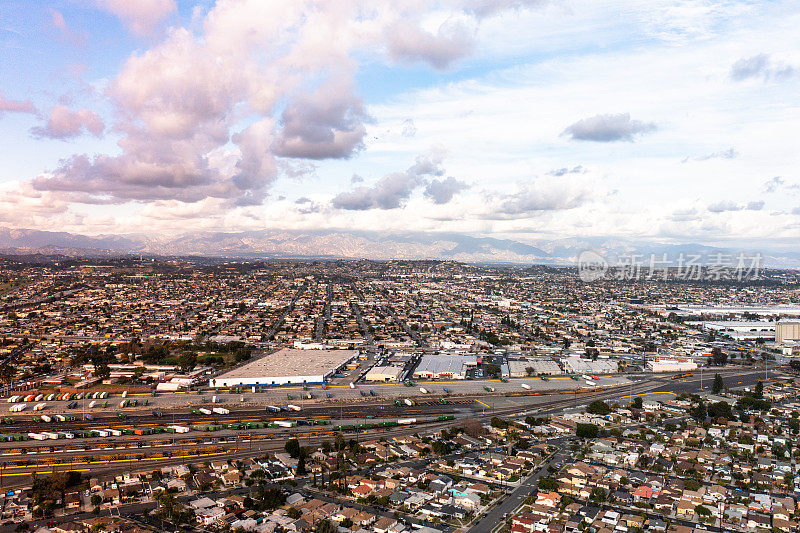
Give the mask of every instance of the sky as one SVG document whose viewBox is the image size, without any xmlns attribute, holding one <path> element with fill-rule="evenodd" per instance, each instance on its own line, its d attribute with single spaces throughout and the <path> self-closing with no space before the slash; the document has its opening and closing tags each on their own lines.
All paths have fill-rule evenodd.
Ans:
<svg viewBox="0 0 800 533">
<path fill-rule="evenodd" d="M 797 0 L 754 1 L 710 0 L 495 0 L 390 1 L 376 0 L 138 0 L 5 0 L 0 11 L 0 227 L 66 231 L 88 235 L 144 233 L 155 238 L 195 232 L 274 229 L 447 232 L 530 241 L 602 237 L 662 242 L 794 248 L 800 233 L 800 10 Z"/>
</svg>

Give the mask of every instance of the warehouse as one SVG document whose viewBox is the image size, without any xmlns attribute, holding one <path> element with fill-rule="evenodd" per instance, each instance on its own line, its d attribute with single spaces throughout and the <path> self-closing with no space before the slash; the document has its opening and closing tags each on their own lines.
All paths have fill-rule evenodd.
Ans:
<svg viewBox="0 0 800 533">
<path fill-rule="evenodd" d="M 523 377 L 531 375 L 557 375 L 563 372 L 556 362 L 550 359 L 527 359 L 525 360 L 509 360 L 508 363 L 510 377 Z"/>
<path fill-rule="evenodd" d="M 562 359 L 562 364 L 566 372 L 570 373 L 587 374 L 606 374 L 618 372 L 618 364 L 617 360 L 611 359 L 601 359 L 595 360 L 577 357 L 569 357 Z"/>
<path fill-rule="evenodd" d="M 334 374 L 358 356 L 359 352 L 355 350 L 311 350 L 281 349 L 210 380 L 211 387 L 250 386 L 262 386 L 313 383 L 324 383 Z"/>
<path fill-rule="evenodd" d="M 404 371 L 403 367 L 397 366 L 375 366 L 366 373 L 365 378 L 366 381 L 381 382 L 394 382 L 399 381 Z"/>
<path fill-rule="evenodd" d="M 441 379 L 465 379 L 467 370 L 477 366 L 477 356 L 451 355 L 441 355 L 425 354 L 413 374 L 414 378 Z"/>
<path fill-rule="evenodd" d="M 692 361 L 680 359 L 664 359 L 660 359 L 647 361 L 647 366 L 650 371 L 655 372 L 676 372 L 697 370 L 698 365 Z"/>
</svg>

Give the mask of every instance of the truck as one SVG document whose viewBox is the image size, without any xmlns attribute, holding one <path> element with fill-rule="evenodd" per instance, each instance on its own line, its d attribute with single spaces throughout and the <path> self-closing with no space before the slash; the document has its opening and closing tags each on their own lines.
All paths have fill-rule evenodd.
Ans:
<svg viewBox="0 0 800 533">
<path fill-rule="evenodd" d="M 84 419 L 87 420 L 93 420 L 93 415 L 89 414 L 90 413 L 85 413 L 84 415 Z"/>
<path fill-rule="evenodd" d="M 214 407 L 213 409 L 212 407 L 212 412 L 217 413 L 215 414 L 226 415 L 230 413 L 228 409 L 220 407 Z"/>
<path fill-rule="evenodd" d="M 422 394 L 426 394 L 428 393 L 427 389 L 423 388 L 425 387 L 420 387 L 419 390 Z"/>
<path fill-rule="evenodd" d="M 451 390 L 447 387 L 443 387 L 443 391 L 447 394 L 450 394 L 451 392 Z"/>
<path fill-rule="evenodd" d="M 376 397 L 377 395 L 377 394 L 374 390 L 370 389 L 369 392 L 370 396 Z"/>
<path fill-rule="evenodd" d="M 220 397 L 216 395 L 215 394 L 212 398 L 212 403 L 220 403 Z"/>
<path fill-rule="evenodd" d="M 585 381 L 586 385 L 591 386 L 595 386 L 596 384 L 596 382 L 592 380 L 587 380 Z"/>
<path fill-rule="evenodd" d="M 405 400 L 404 398 L 404 403 L 409 406 L 411 406 L 415 405 L 414 401 L 410 399 L 406 398 Z"/>
<path fill-rule="evenodd" d="M 326 392 L 326 398 L 332 398 L 333 395 L 332 395 L 331 391 L 327 391 L 326 389 L 325 394 Z"/>
<path fill-rule="evenodd" d="M 527 383 L 522 383 L 521 385 L 523 389 L 529 390 L 531 389 L 530 385 L 526 384 Z"/>
<path fill-rule="evenodd" d="M 95 406 L 97 403 L 97 401 L 95 400 L 93 400 L 89 402 L 88 406 L 90 409 L 95 407 Z"/>
<path fill-rule="evenodd" d="M 123 398 L 127 398 L 128 394 L 127 389 L 125 392 L 124 390 L 121 396 Z"/>
<path fill-rule="evenodd" d="M 494 388 L 487 385 L 483 387 L 485 391 L 490 392 L 494 392 L 495 390 Z"/>
<path fill-rule="evenodd" d="M 350 382 L 349 386 L 351 389 L 355 389 L 355 384 L 352 382 Z"/>
</svg>

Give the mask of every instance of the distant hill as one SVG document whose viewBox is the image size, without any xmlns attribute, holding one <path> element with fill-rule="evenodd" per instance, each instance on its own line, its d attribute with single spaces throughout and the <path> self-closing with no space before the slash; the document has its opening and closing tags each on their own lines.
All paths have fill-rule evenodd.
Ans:
<svg viewBox="0 0 800 533">
<path fill-rule="evenodd" d="M 604 254 L 611 263 L 633 254 L 646 258 L 653 254 L 660 258 L 665 252 L 670 259 L 681 255 L 699 254 L 708 257 L 716 253 L 735 254 L 740 251 L 697 244 L 666 244 L 607 238 L 574 238 L 527 243 L 514 240 L 471 236 L 457 233 L 409 232 L 386 233 L 344 230 L 299 231 L 273 230 L 234 232 L 198 232 L 175 237 L 135 235 L 107 235 L 91 236 L 26 229 L 0 228 L 0 251 L 7 253 L 48 253 L 70 255 L 141 254 L 164 256 L 205 256 L 210 257 L 296 259 L 426 259 L 451 260 L 472 263 L 573 265 L 582 251 L 592 249 Z M 783 268 L 800 268 L 800 252 L 764 254 L 764 266 Z"/>
</svg>

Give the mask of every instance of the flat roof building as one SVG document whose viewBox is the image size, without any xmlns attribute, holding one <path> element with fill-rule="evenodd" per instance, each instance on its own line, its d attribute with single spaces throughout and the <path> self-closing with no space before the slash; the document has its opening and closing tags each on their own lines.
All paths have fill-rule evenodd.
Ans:
<svg viewBox="0 0 800 533">
<path fill-rule="evenodd" d="M 262 386 L 309 383 L 323 383 L 338 370 L 357 357 L 359 353 L 357 350 L 311 350 L 281 349 L 214 378 L 210 379 L 210 385 L 214 387 L 247 386 Z"/>
<path fill-rule="evenodd" d="M 419 364 L 412 375 L 416 378 L 451 379 L 464 379 L 466 376 L 466 371 L 471 367 L 473 368 L 477 366 L 477 356 L 453 355 L 442 355 L 426 354 L 422 358 Z"/>
<path fill-rule="evenodd" d="M 532 369 L 530 375 L 537 375 L 541 374 L 548 375 L 557 375 L 563 372 L 556 362 L 550 359 L 529 359 L 527 360 L 509 360 L 508 365 L 510 373 L 510 377 L 524 377 L 529 375 L 528 368 Z"/>
<path fill-rule="evenodd" d="M 775 342 L 782 343 L 789 341 L 796 341 L 800 340 L 800 320 L 785 320 L 779 320 L 775 326 Z"/>
<path fill-rule="evenodd" d="M 397 366 L 375 366 L 366 373 L 365 378 L 366 381 L 375 381 L 382 382 L 399 381 L 404 371 L 403 367 Z"/>
</svg>

